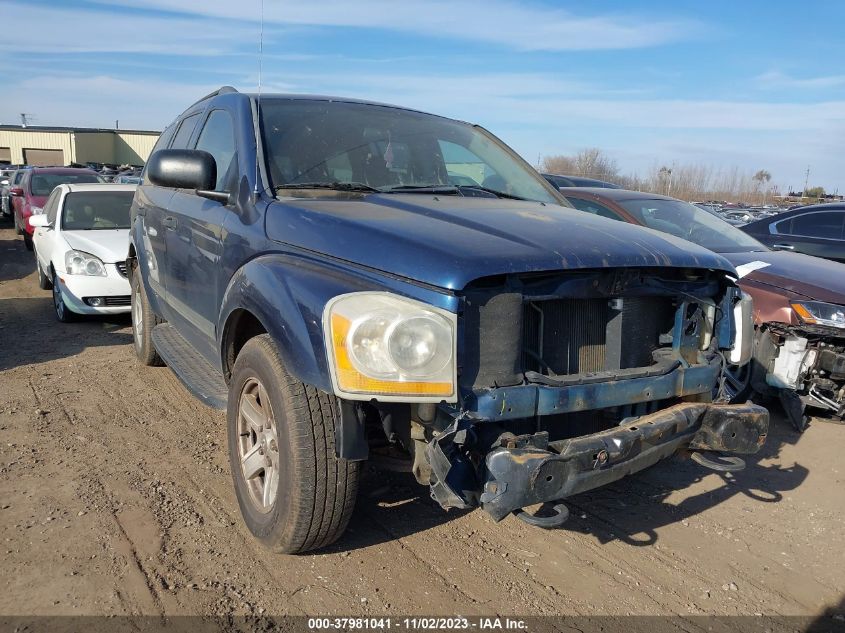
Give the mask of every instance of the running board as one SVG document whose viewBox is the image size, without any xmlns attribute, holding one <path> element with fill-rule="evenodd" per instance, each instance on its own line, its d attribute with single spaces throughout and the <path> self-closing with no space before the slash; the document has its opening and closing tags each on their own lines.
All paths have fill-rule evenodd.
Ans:
<svg viewBox="0 0 845 633">
<path fill-rule="evenodd" d="M 152 338 L 156 351 L 168 366 L 191 393 L 209 407 L 225 411 L 227 405 L 228 388 L 221 373 L 217 370 L 185 340 L 173 326 L 163 322 L 152 329 Z"/>
</svg>

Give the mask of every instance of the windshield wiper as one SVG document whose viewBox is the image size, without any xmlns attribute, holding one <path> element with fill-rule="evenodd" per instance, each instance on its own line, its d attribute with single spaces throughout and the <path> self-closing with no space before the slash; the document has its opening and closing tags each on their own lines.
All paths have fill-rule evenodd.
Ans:
<svg viewBox="0 0 845 633">
<path fill-rule="evenodd" d="M 309 182 L 305 183 L 290 183 L 274 187 L 275 191 L 285 190 L 306 189 L 320 189 L 342 191 L 367 192 L 379 192 L 380 190 L 363 183 L 355 182 Z"/>
<path fill-rule="evenodd" d="M 521 197 L 497 190 L 478 185 L 457 185 L 458 190 L 469 189 L 483 191 L 494 195 L 500 198 L 525 201 L 525 198 Z"/>
<path fill-rule="evenodd" d="M 448 184 L 433 184 L 429 185 L 399 185 L 380 190 L 383 193 L 432 193 L 455 194 L 460 194 L 460 190 L 456 186 Z"/>
<path fill-rule="evenodd" d="M 434 184 L 430 185 L 400 185 L 381 190 L 384 193 L 438 193 L 449 194 L 454 193 L 464 195 L 463 190 L 468 189 L 481 191 L 492 194 L 496 197 L 517 200 L 526 200 L 524 198 L 503 192 L 478 185 L 461 185 L 439 184 Z"/>
</svg>

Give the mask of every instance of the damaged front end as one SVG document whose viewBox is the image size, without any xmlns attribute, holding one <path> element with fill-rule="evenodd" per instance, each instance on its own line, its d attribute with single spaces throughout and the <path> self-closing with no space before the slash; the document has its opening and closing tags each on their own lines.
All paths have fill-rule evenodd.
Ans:
<svg viewBox="0 0 845 633">
<path fill-rule="evenodd" d="M 432 497 L 445 508 L 482 508 L 498 521 L 513 512 L 530 523 L 547 527 L 560 524 L 567 516 L 560 500 L 611 482 L 648 467 L 684 448 L 693 451 L 696 461 L 715 470 L 735 470 L 745 466 L 740 458 L 714 461 L 700 452 L 752 454 L 764 443 L 768 427 L 768 411 L 754 404 L 726 404 L 722 377 L 725 364 L 748 362 L 751 316 L 747 298 L 720 271 L 666 268 L 618 269 L 551 274 L 518 275 L 479 280 L 463 291 L 459 327 L 458 402 L 404 405 L 371 403 L 389 440 L 412 453 L 416 479 L 431 486 Z M 529 515 L 522 508 L 543 503 L 555 505 L 549 517 Z M 749 326 L 737 330 L 735 318 L 745 313 Z"/>
<path fill-rule="evenodd" d="M 813 324 L 790 325 L 779 323 L 769 323 L 758 332 L 754 355 L 755 370 L 752 379 L 752 385 L 756 392 L 777 394 L 792 425 L 799 431 L 803 431 L 807 423 L 806 409 L 810 407 L 839 420 L 845 418 L 845 329 Z"/>
</svg>

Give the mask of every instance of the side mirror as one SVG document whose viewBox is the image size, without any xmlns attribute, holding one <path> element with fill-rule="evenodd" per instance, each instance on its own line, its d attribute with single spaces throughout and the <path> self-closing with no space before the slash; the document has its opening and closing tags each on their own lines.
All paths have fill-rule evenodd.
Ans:
<svg viewBox="0 0 845 633">
<path fill-rule="evenodd" d="M 9 185 L 9 181 L 7 179 L 3 179 L 1 180 L 0 181 L 0 186 L 5 186 Z"/>
<path fill-rule="evenodd" d="M 24 190 L 20 187 L 12 187 L 9 192 L 11 196 L 23 196 L 24 194 Z"/>
<path fill-rule="evenodd" d="M 217 177 L 215 160 L 210 153 L 200 150 L 185 150 L 170 149 L 156 151 L 149 159 L 146 170 L 148 180 L 154 185 L 170 188 L 202 190 L 213 190 L 216 185 Z"/>
<path fill-rule="evenodd" d="M 30 216 L 28 220 L 30 225 L 35 228 L 43 228 L 51 226 L 46 214 L 36 214 Z"/>
</svg>

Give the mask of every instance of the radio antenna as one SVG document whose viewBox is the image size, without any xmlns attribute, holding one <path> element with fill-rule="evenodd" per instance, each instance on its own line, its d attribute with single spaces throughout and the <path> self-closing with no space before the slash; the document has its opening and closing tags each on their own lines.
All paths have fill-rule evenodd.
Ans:
<svg viewBox="0 0 845 633">
<path fill-rule="evenodd" d="M 258 56 L 258 86 L 255 131 L 256 148 L 255 157 L 255 173 L 254 182 L 255 194 L 259 193 L 259 150 L 260 138 L 260 112 L 262 88 L 263 45 L 264 23 L 264 0 L 260 0 L 260 26 Z"/>
</svg>

